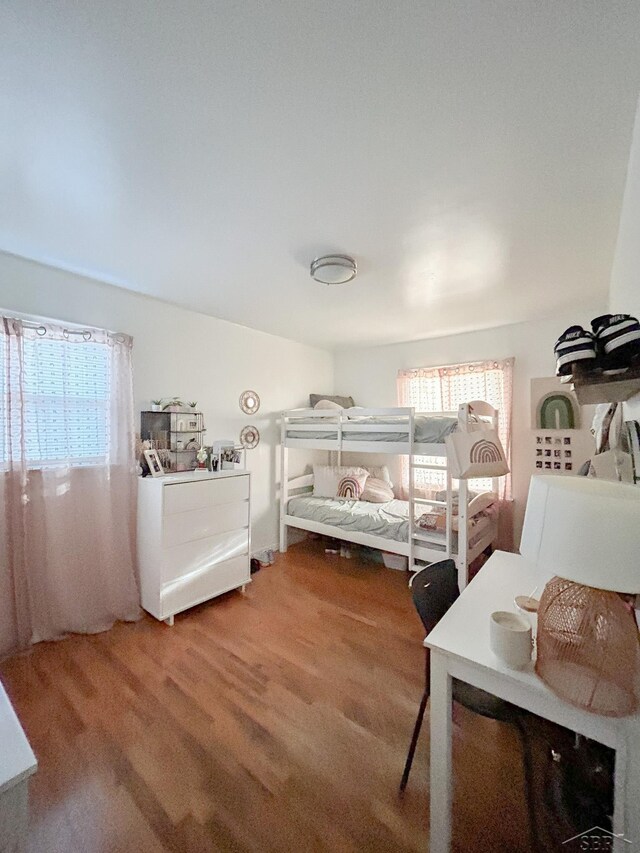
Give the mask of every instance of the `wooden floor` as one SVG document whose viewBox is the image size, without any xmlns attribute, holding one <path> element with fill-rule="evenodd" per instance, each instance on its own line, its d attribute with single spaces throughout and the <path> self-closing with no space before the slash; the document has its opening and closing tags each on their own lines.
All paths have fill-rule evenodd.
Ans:
<svg viewBox="0 0 640 853">
<path fill-rule="evenodd" d="M 31 787 L 32 823 L 28 853 L 156 853 L 164 851 L 426 851 L 428 847 L 428 714 L 407 792 L 400 798 L 398 785 L 421 691 L 423 671 L 422 629 L 410 601 L 406 574 L 369 563 L 328 556 L 315 543 L 297 546 L 255 576 L 245 595 L 234 592 L 178 616 L 173 629 L 148 617 L 135 624 L 120 624 L 107 633 L 36 646 L 31 653 L 1 663 L 0 672 L 40 763 Z M 456 778 L 455 849 L 461 851 L 527 851 L 519 744 L 509 728 L 456 709 L 454 754 Z"/>
</svg>

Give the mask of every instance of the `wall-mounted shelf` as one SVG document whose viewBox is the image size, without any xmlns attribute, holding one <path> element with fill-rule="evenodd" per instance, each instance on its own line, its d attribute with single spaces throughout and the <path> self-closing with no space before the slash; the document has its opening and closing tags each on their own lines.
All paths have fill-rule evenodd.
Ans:
<svg viewBox="0 0 640 853">
<path fill-rule="evenodd" d="M 640 366 L 628 368 L 624 373 L 609 375 L 587 371 L 583 369 L 577 369 L 573 376 L 573 389 L 580 405 L 592 405 L 602 403 L 623 402 L 640 393 Z"/>
</svg>

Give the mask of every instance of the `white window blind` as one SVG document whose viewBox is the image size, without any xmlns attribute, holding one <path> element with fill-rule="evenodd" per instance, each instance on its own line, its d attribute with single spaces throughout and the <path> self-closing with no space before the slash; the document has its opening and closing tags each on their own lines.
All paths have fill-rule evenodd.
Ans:
<svg viewBox="0 0 640 853">
<path fill-rule="evenodd" d="M 71 341 L 42 338 L 23 340 L 23 433 L 26 461 L 30 467 L 41 467 L 63 463 L 73 465 L 106 464 L 109 443 L 110 375 L 110 349 L 107 343 L 92 341 Z M 9 433 L 10 425 L 8 418 L 8 381 L 13 389 L 19 387 L 18 377 L 7 377 L 4 354 L 0 351 L 0 373 L 3 385 L 2 428 L 2 460 L 8 462 Z M 14 456 L 18 453 L 14 427 Z"/>
</svg>

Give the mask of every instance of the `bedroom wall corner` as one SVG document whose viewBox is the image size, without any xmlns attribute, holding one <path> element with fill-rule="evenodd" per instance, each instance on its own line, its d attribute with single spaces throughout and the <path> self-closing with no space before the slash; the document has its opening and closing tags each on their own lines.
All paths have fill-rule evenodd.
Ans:
<svg viewBox="0 0 640 853">
<path fill-rule="evenodd" d="M 252 475 L 253 552 L 277 546 L 279 514 L 279 413 L 285 409 L 307 405 L 309 392 L 333 393 L 335 364 L 331 352 L 244 327 L 58 269 L 0 252 L 0 310 L 128 332 L 134 339 L 133 366 L 136 411 L 147 408 L 152 398 L 179 395 L 196 402 L 205 415 L 208 441 L 227 438 L 238 440 L 240 429 L 249 422 L 259 428 L 262 440 L 256 449 L 247 453 L 247 466 Z M 253 417 L 242 414 L 238 402 L 240 393 L 251 387 L 261 396 L 261 410 Z M 302 473 L 317 455 L 300 451 L 290 454 L 290 476 Z"/>
<path fill-rule="evenodd" d="M 335 384 L 354 397 L 357 405 L 372 406 L 396 405 L 396 377 L 400 368 L 424 367 L 460 363 L 479 360 L 515 357 L 513 383 L 512 479 L 514 503 L 514 532 L 515 546 L 519 543 L 530 478 L 533 469 L 532 458 L 533 434 L 530 417 L 531 402 L 530 379 L 540 377 L 553 376 L 555 369 L 553 345 L 560 333 L 574 323 L 588 324 L 592 318 L 606 311 L 607 295 L 603 293 L 602 301 L 589 305 L 577 305 L 574 311 L 559 312 L 549 318 L 456 335 L 385 346 L 341 350 L 335 353 Z M 399 460 L 388 457 L 396 482 L 400 475 Z M 586 412 L 584 428 L 590 426 L 590 414 Z M 356 461 L 350 456 L 349 463 Z"/>
</svg>

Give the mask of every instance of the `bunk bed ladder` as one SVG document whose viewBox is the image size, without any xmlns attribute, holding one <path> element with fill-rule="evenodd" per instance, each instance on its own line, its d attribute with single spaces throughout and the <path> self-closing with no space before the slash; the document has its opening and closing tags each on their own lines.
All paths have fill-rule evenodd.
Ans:
<svg viewBox="0 0 640 853">
<path fill-rule="evenodd" d="M 455 559 L 453 544 L 453 490 L 451 471 L 447 457 L 446 478 L 446 516 L 445 520 L 446 528 L 446 557 Z"/>
<path fill-rule="evenodd" d="M 468 546 L 469 540 L 468 517 L 468 480 L 462 478 L 458 483 L 458 529 L 457 552 L 454 556 L 458 574 L 458 585 L 461 593 L 468 583 Z M 463 404 L 459 407 L 458 422 L 458 428 L 462 431 L 468 432 L 471 412 L 469 404 Z M 452 488 L 449 493 L 452 500 Z"/>
<path fill-rule="evenodd" d="M 411 572 L 416 571 L 415 560 L 415 485 L 415 439 L 414 418 L 415 410 L 412 406 L 409 413 L 409 449 L 410 453 L 409 458 L 409 523 L 408 527 L 409 539 L 409 556 L 408 567 Z"/>
<path fill-rule="evenodd" d="M 286 445 L 286 438 L 288 418 L 284 412 L 281 421 L 281 437 L 280 448 L 281 452 L 280 481 L 280 512 L 279 535 L 279 548 L 281 554 L 287 552 L 287 528 L 284 519 L 286 513 L 288 493 L 288 449 Z"/>
</svg>

